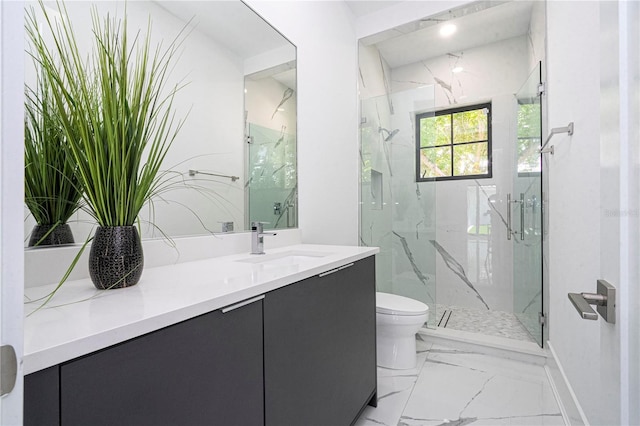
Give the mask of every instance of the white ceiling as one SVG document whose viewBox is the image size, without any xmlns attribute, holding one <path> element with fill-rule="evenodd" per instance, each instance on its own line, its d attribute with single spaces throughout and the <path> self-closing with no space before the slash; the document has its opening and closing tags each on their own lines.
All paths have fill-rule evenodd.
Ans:
<svg viewBox="0 0 640 426">
<path fill-rule="evenodd" d="M 280 34 L 249 8 L 240 1 L 156 1 L 156 4 L 182 21 L 187 22 L 191 19 L 197 30 L 207 35 L 243 59 L 249 58 L 265 52 L 291 44 Z"/>
<path fill-rule="evenodd" d="M 491 6 L 480 10 L 469 8 L 465 10 L 455 11 L 434 17 L 427 18 L 365 39 L 363 43 L 367 45 L 375 44 L 392 69 L 397 67 L 444 55 L 448 53 L 458 53 L 472 48 L 526 34 L 528 31 L 533 3 L 529 1 L 510 1 L 496 6 L 494 2 L 478 2 L 481 7 Z M 440 37 L 439 31 L 443 21 L 457 25 L 457 32 L 448 38 Z"/>
<path fill-rule="evenodd" d="M 356 17 L 359 17 L 373 13 L 385 8 L 401 3 L 403 1 L 388 1 L 366 0 L 352 0 L 348 1 L 344 0 L 346 4 Z"/>
</svg>

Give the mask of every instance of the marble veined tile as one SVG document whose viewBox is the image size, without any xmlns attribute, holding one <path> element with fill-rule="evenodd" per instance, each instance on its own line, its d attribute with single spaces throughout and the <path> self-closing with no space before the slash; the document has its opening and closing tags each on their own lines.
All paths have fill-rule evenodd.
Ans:
<svg viewBox="0 0 640 426">
<path fill-rule="evenodd" d="M 379 403 L 377 408 L 367 407 L 356 423 L 357 426 L 391 425 L 412 426 L 513 425 L 565 425 L 547 378 L 544 367 L 485 354 L 471 350 L 461 350 L 439 345 L 430 344 L 425 337 L 417 335 L 418 366 L 412 370 L 393 370 L 378 368 L 378 387 Z"/>
<path fill-rule="evenodd" d="M 515 425 L 548 425 L 560 425 L 564 423 L 545 373 L 543 367 L 486 355 L 465 351 L 457 351 L 442 347 L 435 346 L 430 349 L 413 391 L 397 425 L 464 425 L 468 424 Z"/>
<path fill-rule="evenodd" d="M 367 406 L 355 425 L 356 426 L 387 425 L 385 426 L 397 425 L 406 404 L 410 396 L 423 365 L 427 357 L 426 347 L 431 345 L 418 341 L 418 345 L 417 364 L 415 369 L 407 370 L 394 370 L 378 367 L 378 407 L 373 407 Z M 423 351 L 419 352 L 422 347 Z"/>
</svg>

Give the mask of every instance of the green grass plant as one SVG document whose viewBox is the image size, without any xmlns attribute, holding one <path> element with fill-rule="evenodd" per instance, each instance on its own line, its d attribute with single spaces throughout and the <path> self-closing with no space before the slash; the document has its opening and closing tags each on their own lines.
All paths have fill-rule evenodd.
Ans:
<svg viewBox="0 0 640 426">
<path fill-rule="evenodd" d="M 25 202 L 37 224 L 55 226 L 65 224 L 79 208 L 82 195 L 75 162 L 69 156 L 67 137 L 62 127 L 59 112 L 55 107 L 51 87 L 43 77 L 39 76 L 34 88 L 25 87 Z"/>
</svg>

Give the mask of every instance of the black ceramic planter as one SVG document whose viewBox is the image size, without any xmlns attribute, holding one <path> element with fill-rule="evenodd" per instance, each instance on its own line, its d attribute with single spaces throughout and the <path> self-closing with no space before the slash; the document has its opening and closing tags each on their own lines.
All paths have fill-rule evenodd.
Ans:
<svg viewBox="0 0 640 426">
<path fill-rule="evenodd" d="M 110 227 L 98 227 L 92 243 L 89 258 L 89 268 L 90 276 L 97 289 L 114 289 L 133 286 L 137 284 L 142 275 L 144 260 L 141 242 L 136 227 L 132 226 L 114 226 Z"/>
<path fill-rule="evenodd" d="M 57 224 L 59 225 L 35 225 L 32 231 L 28 245 L 30 247 L 52 246 L 55 245 L 71 244 L 75 243 L 72 232 L 68 224 Z M 55 227 L 47 236 L 47 233 L 55 226 Z"/>
</svg>

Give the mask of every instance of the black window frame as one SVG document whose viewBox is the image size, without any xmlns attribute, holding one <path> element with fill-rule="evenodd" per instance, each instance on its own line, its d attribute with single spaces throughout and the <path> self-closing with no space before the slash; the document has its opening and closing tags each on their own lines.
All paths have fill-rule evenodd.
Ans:
<svg viewBox="0 0 640 426">
<path fill-rule="evenodd" d="M 473 179 L 488 179 L 493 177 L 492 172 L 492 125 L 491 121 L 492 113 L 492 102 L 485 102 L 487 103 L 476 104 L 418 114 L 416 114 L 416 176 L 416 182 L 443 181 Z M 453 124 L 451 124 L 451 144 L 439 145 L 436 147 L 450 147 L 451 151 L 451 176 L 422 177 L 420 174 L 420 163 L 421 151 L 427 149 L 433 149 L 437 146 L 429 147 L 420 147 L 420 119 L 448 115 L 453 119 L 453 114 L 463 112 L 482 109 L 488 109 L 487 118 L 488 133 L 486 142 L 487 144 L 487 156 L 488 164 L 487 173 L 474 175 L 453 175 L 454 171 L 454 161 L 453 148 L 457 145 L 465 145 L 484 142 L 484 140 L 454 143 Z"/>
</svg>

